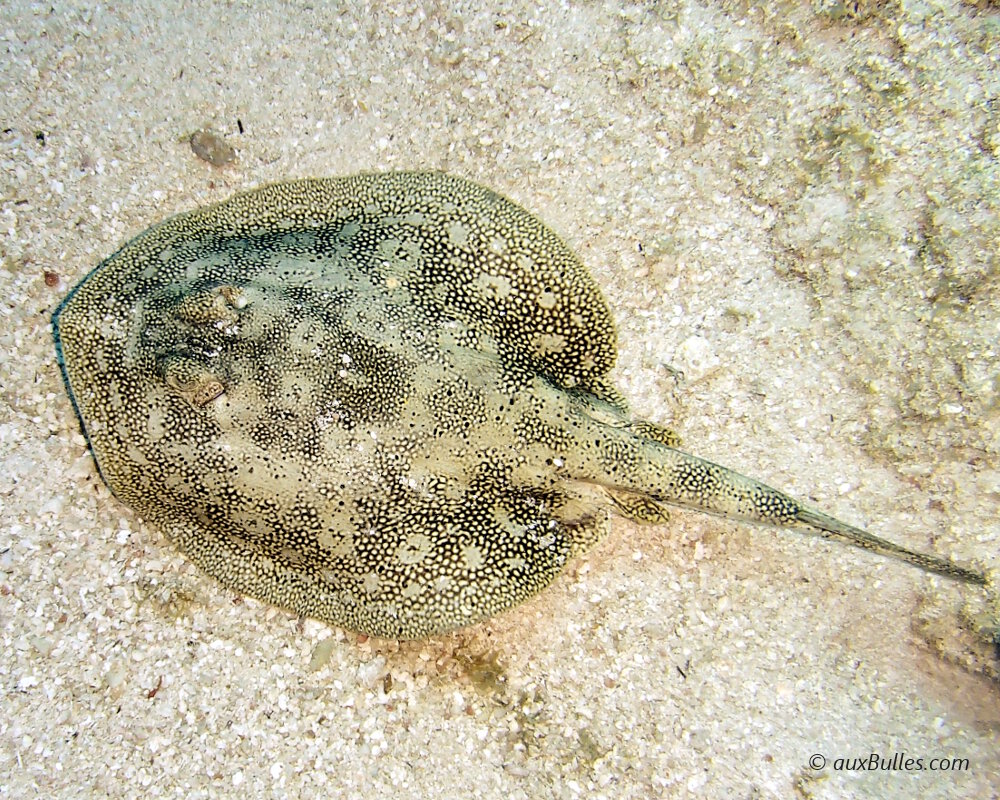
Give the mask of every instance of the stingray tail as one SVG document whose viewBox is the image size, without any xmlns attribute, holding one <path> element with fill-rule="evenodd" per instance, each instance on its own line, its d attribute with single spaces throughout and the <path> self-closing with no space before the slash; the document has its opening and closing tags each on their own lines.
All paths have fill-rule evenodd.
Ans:
<svg viewBox="0 0 1000 800">
<path fill-rule="evenodd" d="M 976 585 L 985 586 L 988 582 L 984 574 L 935 555 L 914 551 L 812 509 L 801 507 L 796 517 L 798 523 L 792 527 L 809 532 L 813 532 L 826 537 L 835 537 L 859 547 L 871 550 L 880 554 L 897 558 L 928 571 Z"/>
<path fill-rule="evenodd" d="M 938 556 L 914 551 L 812 509 L 787 494 L 724 467 L 622 428 L 605 429 L 604 446 L 579 466 L 593 477 L 586 476 L 603 487 L 619 511 L 640 521 L 659 522 L 667 516 L 666 505 L 689 508 L 731 519 L 753 522 L 836 538 L 859 547 L 902 560 L 928 571 L 972 584 L 985 586 L 988 578 L 982 573 Z"/>
</svg>

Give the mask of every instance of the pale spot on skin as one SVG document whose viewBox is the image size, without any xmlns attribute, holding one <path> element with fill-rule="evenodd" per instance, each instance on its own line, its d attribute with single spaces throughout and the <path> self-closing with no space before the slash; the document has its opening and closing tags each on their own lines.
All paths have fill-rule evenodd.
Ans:
<svg viewBox="0 0 1000 800">
<path fill-rule="evenodd" d="M 527 562 L 522 557 L 513 557 L 506 560 L 506 563 L 509 570 L 522 570 L 527 566 Z"/>
<path fill-rule="evenodd" d="M 379 589 L 381 582 L 377 574 L 370 572 L 364 578 L 362 584 L 363 589 L 368 595 L 373 596 Z"/>
<path fill-rule="evenodd" d="M 164 409 L 151 405 L 147 422 L 147 431 L 150 438 L 153 442 L 159 442 L 166 434 L 166 414 Z"/>
<path fill-rule="evenodd" d="M 352 535 L 348 534 L 343 534 L 328 530 L 322 530 L 317 537 L 317 543 L 322 547 L 328 551 L 329 555 L 336 557 L 348 557 L 354 555 L 354 539 Z"/>
<path fill-rule="evenodd" d="M 537 302 L 540 308 L 549 311 L 553 309 L 557 306 L 557 297 L 552 291 L 546 291 L 539 294 L 537 298 Z"/>
<path fill-rule="evenodd" d="M 542 355 L 558 354 L 564 351 L 567 345 L 566 339 L 562 335 L 549 333 L 544 333 L 536 337 L 534 341 L 534 345 L 537 352 Z"/>
<path fill-rule="evenodd" d="M 463 548 L 461 552 L 464 568 L 468 570 L 475 570 L 481 568 L 485 561 L 482 549 L 475 545 L 470 545 Z"/>
<path fill-rule="evenodd" d="M 430 556 L 432 551 L 432 543 L 430 537 L 423 534 L 410 534 L 406 539 L 404 544 L 396 550 L 396 558 L 400 563 L 410 565 L 419 563 Z"/>
<path fill-rule="evenodd" d="M 505 300 L 511 295 L 511 283 L 507 277 L 500 275 L 494 275 L 486 273 L 480 273 L 477 277 L 475 283 L 475 288 L 484 299 L 491 300 Z"/>
<path fill-rule="evenodd" d="M 410 600 L 417 597 L 422 594 L 425 590 L 424 584 L 418 581 L 413 581 L 406 586 L 401 593 L 401 596 L 405 599 Z"/>
<path fill-rule="evenodd" d="M 458 223 L 453 223 L 445 227 L 448 238 L 452 244 L 459 245 L 463 245 L 467 243 L 469 236 L 469 229 L 464 224 Z"/>
</svg>

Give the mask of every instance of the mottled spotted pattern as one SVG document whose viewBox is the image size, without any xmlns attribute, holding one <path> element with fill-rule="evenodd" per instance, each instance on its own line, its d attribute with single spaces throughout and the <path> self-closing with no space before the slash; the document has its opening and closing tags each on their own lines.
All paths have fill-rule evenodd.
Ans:
<svg viewBox="0 0 1000 800">
<path fill-rule="evenodd" d="M 472 623 L 511 607 L 550 583 L 573 557 L 602 535 L 610 508 L 647 522 L 666 519 L 665 505 L 689 506 L 728 516 L 832 534 L 977 583 L 981 576 L 930 556 L 910 553 L 808 509 L 777 491 L 675 449 L 671 432 L 629 419 L 623 402 L 606 379 L 617 355 L 613 323 L 601 295 L 575 255 L 535 217 L 488 189 L 438 173 L 389 173 L 275 184 L 168 220 L 131 241 L 78 284 L 53 317 L 63 373 L 102 475 L 117 497 L 164 530 L 195 563 L 229 587 L 334 624 L 380 636 L 417 637 Z"/>
</svg>

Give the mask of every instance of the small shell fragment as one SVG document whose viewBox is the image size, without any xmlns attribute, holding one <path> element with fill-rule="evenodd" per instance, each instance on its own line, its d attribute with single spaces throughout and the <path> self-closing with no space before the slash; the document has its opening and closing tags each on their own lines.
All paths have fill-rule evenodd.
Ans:
<svg viewBox="0 0 1000 800">
<path fill-rule="evenodd" d="M 236 150 L 226 142 L 224 138 L 209 129 L 202 129 L 192 134 L 189 141 L 192 150 L 197 157 L 217 167 L 222 167 L 236 160 Z"/>
</svg>

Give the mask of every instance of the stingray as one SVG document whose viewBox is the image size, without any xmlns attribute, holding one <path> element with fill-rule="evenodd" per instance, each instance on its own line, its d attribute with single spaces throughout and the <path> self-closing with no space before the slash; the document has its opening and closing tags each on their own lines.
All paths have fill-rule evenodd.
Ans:
<svg viewBox="0 0 1000 800">
<path fill-rule="evenodd" d="M 669 429 L 634 419 L 608 377 L 616 358 L 616 335 L 609 307 L 578 257 L 541 220 L 504 197 L 469 181 L 437 173 L 382 173 L 274 184 L 165 220 L 129 242 L 80 281 L 52 315 L 62 375 L 101 475 L 116 497 L 163 531 L 194 564 L 231 589 L 346 629 L 384 637 L 417 638 L 469 625 L 509 609 L 548 586 L 572 559 L 602 537 L 612 511 L 641 522 L 664 523 L 671 505 L 844 540 L 968 583 L 986 585 L 984 574 L 934 555 L 913 552 L 820 512 L 776 489 L 678 449 L 678 439 Z"/>
</svg>

